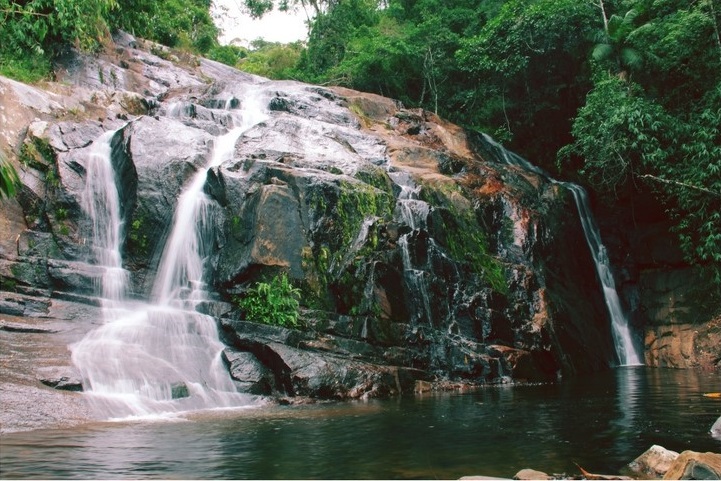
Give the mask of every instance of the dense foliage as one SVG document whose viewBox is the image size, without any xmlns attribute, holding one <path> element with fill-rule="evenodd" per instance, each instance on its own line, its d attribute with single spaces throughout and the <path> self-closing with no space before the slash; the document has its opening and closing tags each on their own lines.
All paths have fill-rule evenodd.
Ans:
<svg viewBox="0 0 721 481">
<path fill-rule="evenodd" d="M 339 84 L 400 99 L 407 104 L 425 107 L 468 127 L 486 131 L 546 169 L 587 184 L 598 196 L 632 195 L 636 189 L 652 190 L 673 220 L 688 260 L 721 268 L 721 12 L 715 0 L 483 0 L 329 0 L 318 4 L 307 45 L 294 72 L 289 70 L 287 75 L 316 83 Z M 307 2 L 287 0 L 277 5 L 282 8 Z M 264 8 L 272 8 L 273 2 L 265 0 Z"/>
<path fill-rule="evenodd" d="M 251 15 L 261 16 L 272 9 L 304 8 L 313 15 L 308 43 L 285 45 L 256 41 L 249 49 L 217 44 L 218 31 L 209 13 L 212 0 L 0 0 L 0 73 L 27 81 L 49 76 L 52 55 L 69 44 L 88 51 L 97 48 L 113 29 L 120 28 L 172 47 L 184 48 L 254 73 L 274 78 L 291 78 L 325 84 L 339 84 L 396 98 L 411 106 L 422 106 L 470 128 L 486 131 L 546 169 L 587 184 L 598 195 L 627 195 L 637 189 L 653 189 L 673 219 L 689 261 L 721 265 L 721 12 L 717 0 L 441 0 L 242 0 Z"/>
<path fill-rule="evenodd" d="M 269 282 L 257 282 L 238 302 L 239 306 L 248 321 L 287 327 L 299 327 L 298 315 L 299 309 L 300 289 L 294 287 L 285 273 L 272 278 Z"/>
</svg>

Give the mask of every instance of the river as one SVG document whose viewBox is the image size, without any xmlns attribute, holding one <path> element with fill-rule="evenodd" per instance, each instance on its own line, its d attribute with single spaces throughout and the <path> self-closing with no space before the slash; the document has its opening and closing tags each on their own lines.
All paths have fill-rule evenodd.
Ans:
<svg viewBox="0 0 721 481">
<path fill-rule="evenodd" d="M 721 413 L 721 401 L 702 394 L 721 390 L 719 373 L 629 367 L 554 384 L 530 386 L 496 386 L 463 393 L 430 394 L 394 399 L 294 406 L 267 405 L 262 407 L 196 413 L 182 418 L 88 424 L 75 428 L 4 434 L 0 441 L 0 476 L 4 478 L 122 478 L 345 479 L 453 479 L 466 475 L 513 476 L 518 470 L 529 467 L 551 473 L 579 474 L 574 462 L 588 471 L 614 473 L 655 443 L 670 449 L 721 452 L 721 440 L 712 438 L 708 430 Z"/>
</svg>

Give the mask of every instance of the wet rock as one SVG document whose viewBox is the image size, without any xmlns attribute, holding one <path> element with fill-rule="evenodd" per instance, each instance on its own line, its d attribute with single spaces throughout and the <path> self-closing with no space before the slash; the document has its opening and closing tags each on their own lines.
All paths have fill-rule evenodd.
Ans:
<svg viewBox="0 0 721 481">
<path fill-rule="evenodd" d="M 405 109 L 398 101 L 360 92 L 263 79 L 212 61 L 172 56 L 165 48 L 118 33 L 116 46 L 89 58 L 74 51 L 59 60 L 64 69 L 58 76 L 84 116 L 65 116 L 42 91 L 4 83 L 14 93 L 1 101 L 20 110 L 23 128 L 32 123 L 26 145 L 48 144 L 49 154 L 28 167 L 14 220 L 5 222 L 16 241 L 2 240 L 1 272 L 19 292 L 0 300 L 0 307 L 18 314 L 31 312 L 30 301 L 16 295 L 44 289 L 56 299 L 92 305 L 101 269 L 93 265 L 89 223 L 80 207 L 93 143 L 103 131 L 119 129 L 111 140 L 112 161 L 120 198 L 123 266 L 130 272 L 130 295 L 146 299 L 176 210 L 178 196 L 193 176 L 207 165 L 218 136 L 239 123 L 251 90 L 266 110 L 267 118 L 239 136 L 230 158 L 210 170 L 203 191 L 210 197 L 202 226 L 207 297 L 198 310 L 220 318 L 225 341 L 239 352 L 249 353 L 270 373 L 262 390 L 332 398 L 380 396 L 413 391 L 416 380 L 430 381 L 432 375 L 450 382 L 485 382 L 507 377 L 528 381 L 555 380 L 557 372 L 578 373 L 607 368 L 613 355 L 605 307 L 578 219 L 569 193 L 538 175 L 503 165 L 474 136 L 422 109 Z M 305 332 L 246 323 L 230 301 L 279 273 L 287 273 L 303 294 Z M 239 383 L 258 383 L 257 376 L 239 370 L 242 361 L 226 359 Z"/>
<path fill-rule="evenodd" d="M 250 352 L 242 352 L 226 347 L 223 351 L 223 359 L 228 367 L 231 377 L 236 381 L 236 385 L 240 392 L 246 392 L 252 394 L 268 395 L 272 393 L 275 382 L 272 372 L 268 369 Z"/>
<path fill-rule="evenodd" d="M 662 479 L 689 479 L 694 480 L 717 479 L 721 479 L 721 454 L 708 452 L 702 453 L 691 451 L 683 451 L 673 462 Z"/>
<path fill-rule="evenodd" d="M 188 388 L 186 384 L 181 382 L 176 383 L 171 383 L 171 399 L 177 399 L 186 398 L 190 396 Z"/>
<path fill-rule="evenodd" d="M 710 430 L 711 435 L 716 438 L 721 438 L 721 415 L 712 426 Z"/>
<path fill-rule="evenodd" d="M 68 367 L 45 367 L 38 370 L 41 375 L 39 381 L 43 384 L 58 390 L 73 391 L 78 392 L 83 390 L 82 380 L 79 374 L 74 368 Z"/>
<path fill-rule="evenodd" d="M 654 445 L 645 452 L 628 464 L 627 468 L 631 473 L 644 479 L 657 479 L 661 478 L 666 474 L 673 463 L 679 455 L 677 452 L 668 450 L 658 445 Z"/>
<path fill-rule="evenodd" d="M 9 322 L 0 319 L 0 330 L 4 330 L 9 332 L 26 333 L 48 333 L 48 334 L 56 332 L 56 330 L 50 328 L 42 327 L 38 327 L 24 324 Z"/>
<path fill-rule="evenodd" d="M 696 368 L 713 369 L 721 366 L 721 316 L 710 321 L 696 324 L 680 324 L 649 326 L 646 330 L 645 343 L 645 360 L 647 365 L 655 367 L 688 368 Z"/>
</svg>

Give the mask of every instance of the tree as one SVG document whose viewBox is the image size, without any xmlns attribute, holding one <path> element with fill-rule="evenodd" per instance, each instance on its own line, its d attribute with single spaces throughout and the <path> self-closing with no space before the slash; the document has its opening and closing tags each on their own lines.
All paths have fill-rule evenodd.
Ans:
<svg viewBox="0 0 721 481">
<path fill-rule="evenodd" d="M 240 60 L 237 66 L 241 70 L 258 75 L 274 79 L 282 79 L 291 78 L 296 75 L 295 67 L 298 63 L 301 54 L 302 46 L 300 42 L 285 44 L 260 40 L 256 40 L 251 43 L 252 50 L 247 53 L 244 59 Z"/>
<path fill-rule="evenodd" d="M 0 73 L 27 82 L 33 82 L 49 76 L 51 71 L 50 58 L 67 45 L 73 45 L 84 50 L 91 51 L 96 49 L 107 35 L 108 31 L 106 20 L 109 11 L 117 6 L 116 0 L 0 0 Z"/>
<path fill-rule="evenodd" d="M 635 29 L 634 22 L 640 13 L 637 9 L 630 9 L 624 16 L 612 15 L 608 20 L 604 22 L 604 29 L 601 35 L 601 42 L 596 45 L 591 56 L 600 64 L 609 63 L 612 71 L 626 79 L 629 70 L 635 70 L 640 68 L 642 64 L 642 57 L 639 51 L 628 45 L 628 39 Z"/>
<path fill-rule="evenodd" d="M 570 134 L 571 120 L 581 105 L 591 85 L 588 55 L 594 33 L 601 28 L 602 21 L 592 4 L 575 0 L 539 0 L 534 2 L 511 0 L 503 5 L 496 16 L 483 26 L 478 34 L 463 41 L 456 55 L 460 67 L 476 85 L 466 94 L 465 103 L 457 108 L 466 112 L 464 122 L 494 133 L 499 133 L 512 149 L 530 158 L 547 169 L 552 169 L 557 150 L 571 140 Z"/>
<path fill-rule="evenodd" d="M 219 31 L 210 15 L 211 2 L 207 0 L 126 0 L 120 8 L 113 11 L 110 16 L 110 25 L 114 28 L 126 30 L 140 37 L 158 42 L 169 47 L 178 47 L 194 50 L 199 53 L 205 54 L 218 45 L 217 39 Z"/>
<path fill-rule="evenodd" d="M 19 2 L 11 0 L 0 0 L 0 13 L 3 27 L 0 32 L 3 53 L 22 54 L 28 51 L 43 54 L 49 51 L 60 42 L 75 45 L 86 50 L 94 50 L 108 32 L 106 20 L 109 11 L 117 6 L 116 0 L 30 0 Z"/>
<path fill-rule="evenodd" d="M 582 166 L 581 174 L 600 192 L 632 191 L 643 186 L 653 189 L 668 211 L 688 262 L 713 266 L 717 280 L 721 281 L 721 58 L 718 54 L 716 21 L 706 2 L 689 3 L 678 0 L 666 0 L 662 2 L 639 1 L 622 3 L 619 8 L 638 7 L 636 14 L 608 19 L 609 40 L 615 42 L 616 60 L 623 60 L 622 48 L 643 52 L 644 68 L 635 70 L 633 76 L 621 75 L 628 66 L 616 61 L 614 69 L 609 69 L 609 56 L 593 55 L 599 64 L 592 88 L 573 123 L 573 143 L 560 151 L 559 158 L 572 159 Z"/>
</svg>

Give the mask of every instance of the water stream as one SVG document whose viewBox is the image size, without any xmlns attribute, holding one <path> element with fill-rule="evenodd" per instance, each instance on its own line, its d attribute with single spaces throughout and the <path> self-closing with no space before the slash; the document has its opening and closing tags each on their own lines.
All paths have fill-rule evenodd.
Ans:
<svg viewBox="0 0 721 481">
<path fill-rule="evenodd" d="M 592 256 L 598 277 L 602 285 L 604 299 L 611 321 L 611 329 L 618 363 L 622 366 L 635 366 L 644 364 L 635 344 L 628 320 L 622 308 L 611 270 L 606 248 L 602 242 L 599 230 L 591 211 L 587 193 L 581 186 L 567 182 L 561 182 L 554 179 L 546 172 L 514 153 L 507 150 L 487 135 L 483 134 L 484 140 L 494 151 L 498 160 L 508 165 L 512 165 L 537 174 L 551 182 L 562 186 L 572 193 L 582 226 L 586 240 Z"/>
<path fill-rule="evenodd" d="M 398 195 L 394 215 L 395 220 L 410 227 L 411 232 L 402 234 L 398 240 L 398 245 L 401 251 L 405 281 L 414 298 L 420 301 L 411 306 L 414 322 L 433 325 L 433 317 L 428 289 L 428 277 L 430 273 L 425 266 L 414 265 L 409 246 L 409 237 L 413 234 L 426 227 L 428 217 L 430 213 L 430 205 L 426 202 L 419 199 L 420 186 L 416 185 L 410 175 L 404 172 L 389 172 L 389 176 L 401 189 Z"/>
<path fill-rule="evenodd" d="M 191 180 L 179 198 L 171 230 L 157 272 L 151 302 L 132 302 L 125 299 L 127 272 L 122 268 L 118 190 L 115 184 L 111 159 L 111 142 L 114 132 L 106 133 L 95 141 L 88 160 L 87 189 L 83 196 L 83 207 L 92 221 L 94 262 L 103 268 L 102 289 L 104 323 L 71 347 L 73 361 L 80 371 L 88 399 L 102 418 L 121 418 L 129 416 L 151 416 L 212 408 L 253 405 L 253 397 L 238 394 L 220 356 L 224 346 L 218 338 L 217 326 L 213 318 L 195 311 L 196 304 L 206 298 L 203 279 L 204 261 L 209 253 L 207 243 L 213 203 L 203 190 L 208 170 L 231 158 L 235 143 L 242 134 L 265 118 L 258 96 L 251 93 L 242 100 L 242 112 L 232 114 L 237 125 L 216 139 L 211 159 Z"/>
</svg>

